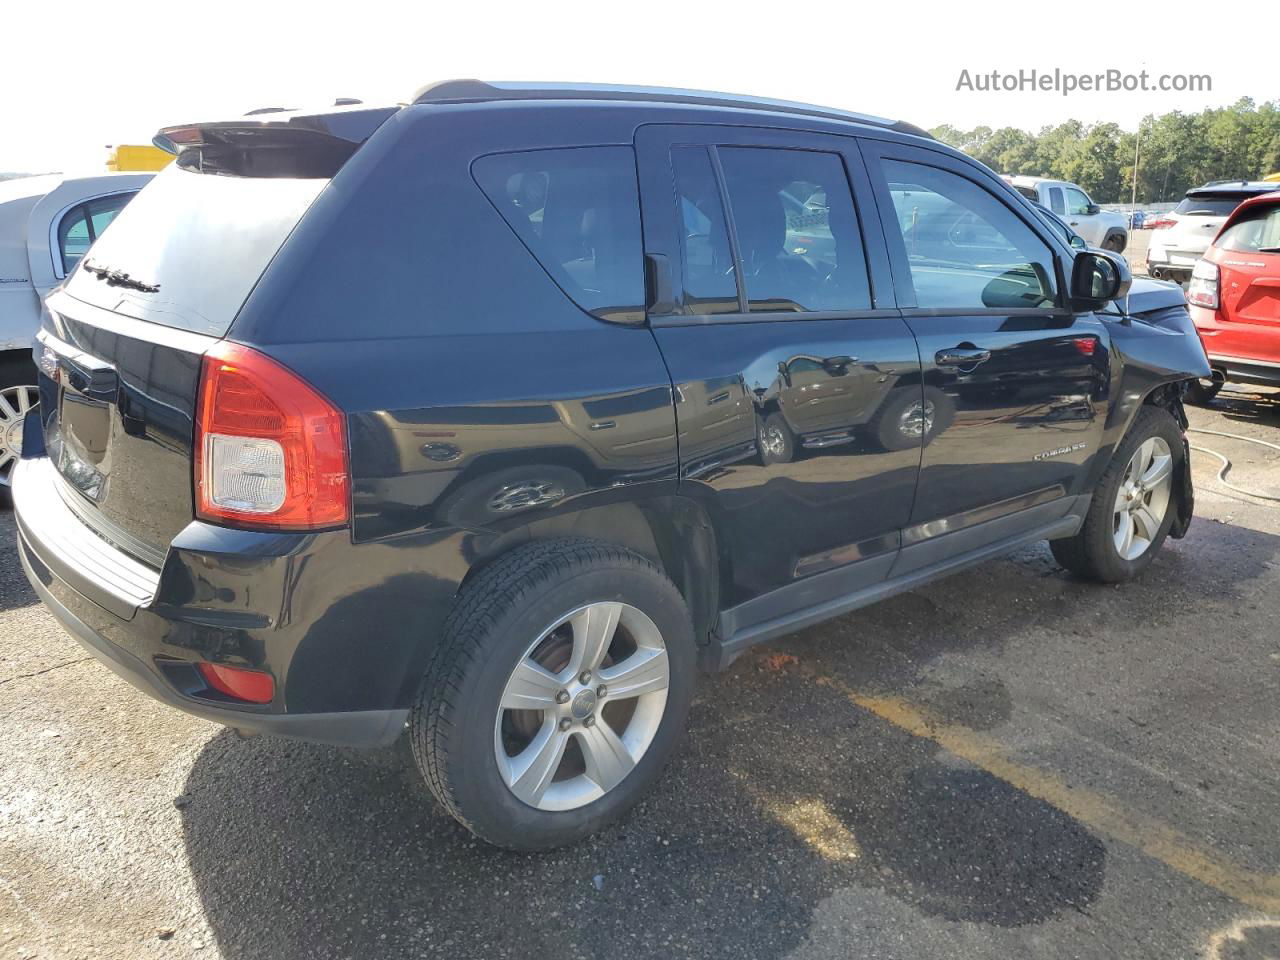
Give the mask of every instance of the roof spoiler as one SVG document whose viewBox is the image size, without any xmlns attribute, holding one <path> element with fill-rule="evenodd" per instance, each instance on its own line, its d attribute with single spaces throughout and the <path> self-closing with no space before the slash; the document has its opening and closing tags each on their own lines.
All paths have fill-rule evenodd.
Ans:
<svg viewBox="0 0 1280 960">
<path fill-rule="evenodd" d="M 687 89 L 602 84 L 499 82 L 488 82 L 472 79 L 455 79 L 428 84 L 415 92 L 411 101 L 415 104 L 557 99 L 655 102 L 751 109 L 840 120 L 872 125 L 934 140 L 928 132 L 913 124 L 831 108 L 783 100 Z"/>
<path fill-rule="evenodd" d="M 163 128 L 152 138 L 153 145 L 178 157 L 178 166 L 203 172 L 242 176 L 277 177 L 330 177 L 383 122 L 399 110 L 399 106 L 379 107 L 352 105 L 331 108 L 320 113 L 266 109 L 232 120 L 174 125 Z"/>
</svg>

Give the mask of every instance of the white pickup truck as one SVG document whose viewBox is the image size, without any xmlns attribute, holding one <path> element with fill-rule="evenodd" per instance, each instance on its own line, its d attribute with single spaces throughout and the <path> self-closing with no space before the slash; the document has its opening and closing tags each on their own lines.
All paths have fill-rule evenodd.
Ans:
<svg viewBox="0 0 1280 960">
<path fill-rule="evenodd" d="M 1101 210 L 1081 187 L 1069 182 L 1029 176 L 1004 176 L 1005 181 L 1029 199 L 1038 202 L 1065 220 L 1090 246 L 1120 253 L 1126 248 L 1128 238 L 1127 218 L 1121 214 Z"/>
<path fill-rule="evenodd" d="M 12 179 L 0 183 L 0 503 L 6 500 L 13 465 L 21 450 L 22 422 L 27 410 L 37 401 L 31 344 L 40 324 L 41 299 L 68 274 L 85 254 L 93 240 L 154 174 L 146 173 L 116 173 L 85 177 L 50 175 Z"/>
</svg>

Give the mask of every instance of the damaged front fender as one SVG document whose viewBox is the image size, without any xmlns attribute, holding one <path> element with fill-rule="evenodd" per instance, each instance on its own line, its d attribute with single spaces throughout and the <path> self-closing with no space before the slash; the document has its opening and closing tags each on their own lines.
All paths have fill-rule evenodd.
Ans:
<svg viewBox="0 0 1280 960">
<path fill-rule="evenodd" d="M 1144 404 L 1160 406 L 1169 410 L 1183 431 L 1183 458 L 1174 483 L 1176 511 L 1169 535 L 1177 539 L 1186 535 L 1194 510 L 1194 490 L 1191 474 L 1189 445 L 1185 433 L 1188 423 L 1182 400 L 1186 384 L 1192 380 L 1211 375 L 1208 360 L 1185 303 L 1110 324 L 1112 348 L 1112 372 L 1115 400 L 1109 415 L 1106 433 L 1111 449 L 1119 442 Z"/>
</svg>

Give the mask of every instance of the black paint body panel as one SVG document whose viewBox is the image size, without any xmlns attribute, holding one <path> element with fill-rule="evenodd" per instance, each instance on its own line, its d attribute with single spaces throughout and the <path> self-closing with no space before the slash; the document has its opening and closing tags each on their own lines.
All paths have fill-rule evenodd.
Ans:
<svg viewBox="0 0 1280 960">
<path fill-rule="evenodd" d="M 459 589 L 491 559 L 527 539 L 574 535 L 612 539 L 659 564 L 687 596 L 699 637 L 716 656 L 888 594 L 1033 537 L 1069 535 L 1113 447 L 1152 390 L 1208 372 L 1195 331 L 1070 312 L 1065 305 L 1034 315 L 937 316 L 905 300 L 865 156 L 889 143 L 929 152 L 987 186 L 1043 236 L 1068 275 L 1072 254 L 1009 187 L 948 147 L 872 125 L 685 104 L 525 102 L 412 105 L 387 118 L 323 190 L 254 287 L 228 334 L 296 371 L 346 413 L 351 454 L 351 528 L 311 534 L 262 534 L 193 520 L 191 442 L 201 353 L 212 342 L 55 296 L 45 330 L 115 372 L 114 393 L 90 397 L 75 424 L 74 451 L 97 470 L 100 496 L 66 490 L 71 518 L 157 570 L 156 596 L 125 619 L 68 586 L 40 538 L 41 518 L 20 513 L 28 573 L 67 616 L 138 661 L 151 679 L 209 713 L 208 696 L 175 687 L 174 674 L 202 659 L 269 671 L 276 680 L 277 700 L 263 709 L 216 703 L 218 711 L 270 715 L 401 712 L 409 705 Z M 471 163 L 485 153 L 604 144 L 637 146 L 645 251 L 679 266 L 662 126 L 719 128 L 714 140 L 828 148 L 844 157 L 857 209 L 873 296 L 872 309 L 840 315 L 756 315 L 707 323 L 668 303 L 644 324 L 605 323 L 576 306 L 524 246 L 472 179 Z M 775 413 L 792 434 L 794 454 L 783 462 L 762 454 L 760 424 Z M 975 370 L 940 369 L 935 354 L 964 341 L 989 349 L 993 357 Z M 27 458 L 58 454 L 65 427 L 51 418 L 28 426 Z M 908 436 L 909 406 L 933 410 L 928 428 Z M 57 411 L 60 382 L 41 377 L 45 409 Z"/>
</svg>

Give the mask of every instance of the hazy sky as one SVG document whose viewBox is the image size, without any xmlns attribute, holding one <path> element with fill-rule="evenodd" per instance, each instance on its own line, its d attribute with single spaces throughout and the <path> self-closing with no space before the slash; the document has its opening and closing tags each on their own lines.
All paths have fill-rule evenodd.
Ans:
<svg viewBox="0 0 1280 960">
<path fill-rule="evenodd" d="M 457 77 L 637 83 L 733 91 L 820 103 L 929 125 L 1016 125 L 1032 129 L 1067 119 L 1112 120 L 1131 130 L 1144 113 L 1231 103 L 1241 96 L 1280 99 L 1272 30 L 1243 28 L 1249 17 L 1219 24 L 1203 4 L 1187 5 L 1183 15 L 1174 4 L 892 3 L 864 9 L 855 3 L 640 2 L 396 3 L 377 1 L 280 5 L 223 0 L 211 4 L 15 0 L 5 5 L 3 54 L 0 58 L 0 170 L 100 170 L 107 144 L 146 143 L 160 125 L 238 115 L 253 107 L 316 105 L 344 95 L 379 103 L 402 100 L 427 81 Z M 1110 68 L 1151 74 L 1208 73 L 1214 84 L 1210 93 L 957 93 L 959 73 L 1032 69 L 1090 73 Z"/>
</svg>

